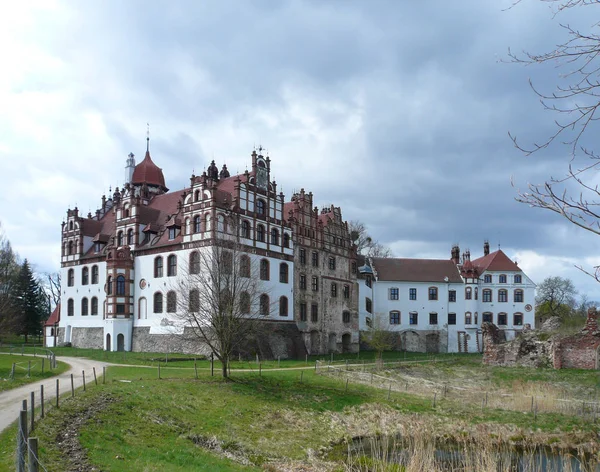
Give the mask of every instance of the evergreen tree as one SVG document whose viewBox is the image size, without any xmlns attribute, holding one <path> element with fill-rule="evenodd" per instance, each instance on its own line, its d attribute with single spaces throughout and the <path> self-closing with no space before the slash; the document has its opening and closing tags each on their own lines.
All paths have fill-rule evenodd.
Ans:
<svg viewBox="0 0 600 472">
<path fill-rule="evenodd" d="M 4 334 L 9 333 L 16 333 L 18 330 L 18 324 L 15 318 L 15 292 L 19 271 L 19 267 L 17 255 L 13 251 L 10 243 L 3 233 L 0 226 L 0 332 Z"/>
<path fill-rule="evenodd" d="M 40 283 L 32 271 L 26 258 L 21 267 L 16 285 L 15 300 L 16 305 L 15 318 L 19 320 L 19 334 L 25 335 L 25 343 L 29 335 L 39 336 L 42 332 L 42 325 L 48 310 L 48 299 Z"/>
</svg>

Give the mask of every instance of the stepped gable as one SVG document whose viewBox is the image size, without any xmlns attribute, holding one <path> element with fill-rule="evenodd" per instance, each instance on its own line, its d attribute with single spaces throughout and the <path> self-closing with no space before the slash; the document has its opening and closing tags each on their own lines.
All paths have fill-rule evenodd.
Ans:
<svg viewBox="0 0 600 472">
<path fill-rule="evenodd" d="M 132 185 L 145 185 L 157 187 L 165 192 L 169 191 L 165 184 L 165 179 L 161 168 L 158 167 L 152 160 L 149 151 L 147 151 L 144 160 L 135 167 L 133 173 L 131 181 Z"/>
<path fill-rule="evenodd" d="M 480 274 L 487 270 L 492 271 L 501 271 L 505 272 L 514 271 L 521 271 L 517 264 L 510 259 L 502 250 L 499 250 L 487 255 L 472 261 L 473 265 L 477 268 Z"/>
<path fill-rule="evenodd" d="M 457 267 L 452 260 L 422 259 L 386 258 L 372 258 L 373 267 L 377 274 L 379 280 L 388 281 L 429 282 L 442 283 L 446 282 L 455 283 L 463 283 Z"/>
</svg>

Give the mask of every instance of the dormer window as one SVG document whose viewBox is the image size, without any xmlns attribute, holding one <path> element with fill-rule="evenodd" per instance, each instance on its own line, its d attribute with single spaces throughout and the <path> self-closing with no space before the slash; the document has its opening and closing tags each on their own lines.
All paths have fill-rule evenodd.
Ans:
<svg viewBox="0 0 600 472">
<path fill-rule="evenodd" d="M 169 240 L 175 239 L 175 238 L 177 234 L 177 228 L 175 227 L 171 227 L 168 229 L 169 233 Z"/>
<path fill-rule="evenodd" d="M 103 244 L 100 242 L 95 242 L 94 245 L 94 252 L 97 253 L 101 252 L 103 249 Z"/>
</svg>

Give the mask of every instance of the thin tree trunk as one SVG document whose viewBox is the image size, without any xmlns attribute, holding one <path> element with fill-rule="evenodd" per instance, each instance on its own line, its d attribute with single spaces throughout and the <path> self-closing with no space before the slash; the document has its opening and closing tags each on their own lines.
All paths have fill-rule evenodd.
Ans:
<svg viewBox="0 0 600 472">
<path fill-rule="evenodd" d="M 222 374 L 223 378 L 227 379 L 228 377 L 228 364 L 226 359 L 222 359 Z"/>
</svg>

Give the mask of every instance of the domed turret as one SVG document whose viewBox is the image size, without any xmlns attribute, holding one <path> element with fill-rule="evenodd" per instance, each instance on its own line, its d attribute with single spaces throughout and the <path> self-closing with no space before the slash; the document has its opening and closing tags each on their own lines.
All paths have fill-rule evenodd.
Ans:
<svg viewBox="0 0 600 472">
<path fill-rule="evenodd" d="M 153 162 L 149 152 L 149 138 L 147 138 L 148 143 L 145 157 L 142 162 L 135 166 L 131 180 L 131 184 L 135 186 L 143 186 L 145 183 L 149 189 L 155 189 L 162 193 L 169 191 L 165 184 L 165 179 L 161 168 L 160 168 Z"/>
</svg>

